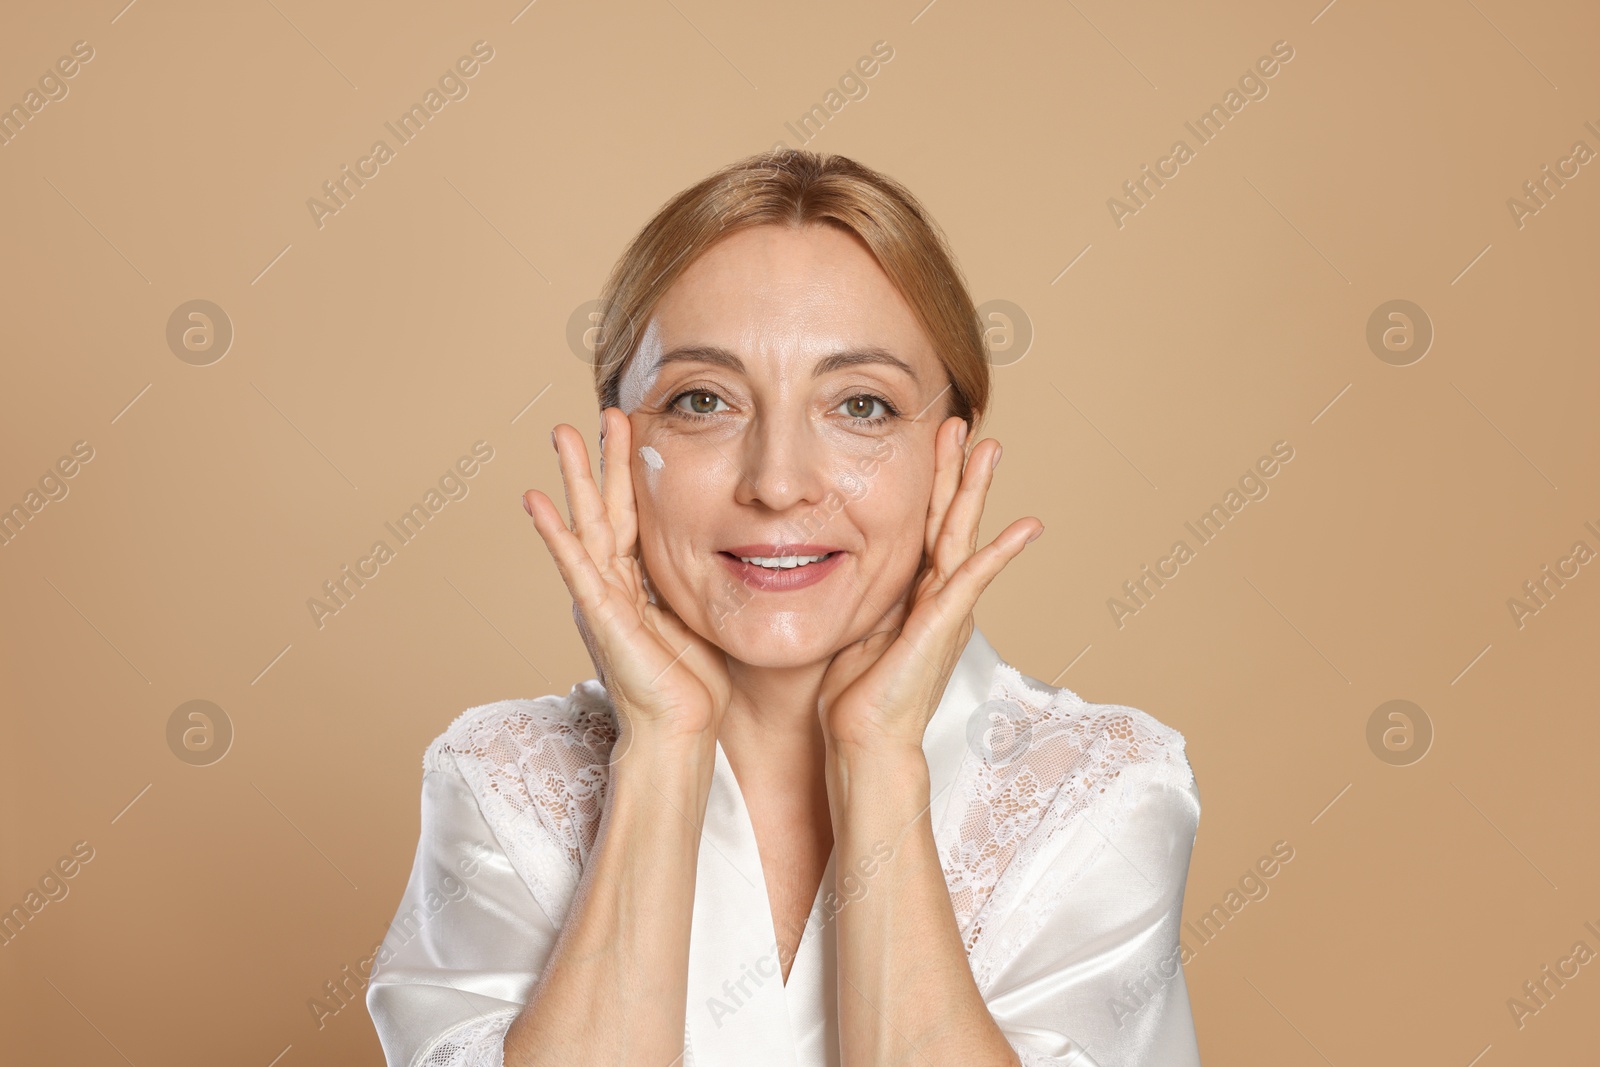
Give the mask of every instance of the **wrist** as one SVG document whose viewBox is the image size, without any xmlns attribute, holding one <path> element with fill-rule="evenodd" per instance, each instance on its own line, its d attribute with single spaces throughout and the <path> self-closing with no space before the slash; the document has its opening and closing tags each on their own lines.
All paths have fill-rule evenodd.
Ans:
<svg viewBox="0 0 1600 1067">
<path fill-rule="evenodd" d="M 708 719 L 702 725 L 688 725 L 684 719 L 659 719 L 618 713 L 618 735 L 611 752 L 611 761 L 614 765 L 627 758 L 636 758 L 655 763 L 669 765 L 686 761 L 692 763 L 712 760 L 716 747 L 717 733 L 714 723 Z"/>
<path fill-rule="evenodd" d="M 831 740 L 826 745 L 825 774 L 836 831 L 841 833 L 850 825 L 883 822 L 903 824 L 926 810 L 930 801 L 931 775 L 925 754 L 919 744 L 883 740 L 873 744 L 839 743 Z"/>
<path fill-rule="evenodd" d="M 696 810 L 702 808 L 708 792 L 716 758 L 715 734 L 666 731 L 648 727 L 643 729 L 624 729 L 611 750 L 608 770 L 610 791 L 617 794 L 642 792 L 645 796 L 664 795 L 676 805 L 683 799 L 694 803 Z"/>
<path fill-rule="evenodd" d="M 820 717 L 825 745 L 830 754 L 837 752 L 840 758 L 873 760 L 900 758 L 921 752 L 922 742 L 932 712 L 921 715 L 910 721 L 894 721 L 873 709 L 866 711 L 859 709 L 846 710 L 837 707 L 826 709 Z"/>
<path fill-rule="evenodd" d="M 866 770 L 875 768 L 908 770 L 920 765 L 926 772 L 926 758 L 920 738 L 916 739 L 879 734 L 864 736 L 858 734 L 849 738 L 825 736 L 824 746 L 827 760 L 842 767 Z"/>
</svg>

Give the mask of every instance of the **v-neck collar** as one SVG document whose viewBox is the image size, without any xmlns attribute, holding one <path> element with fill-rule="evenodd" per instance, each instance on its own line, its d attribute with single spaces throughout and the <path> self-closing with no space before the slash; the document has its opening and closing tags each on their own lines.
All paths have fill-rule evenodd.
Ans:
<svg viewBox="0 0 1600 1067">
<path fill-rule="evenodd" d="M 751 1063 L 784 1067 L 836 1067 L 838 1059 L 836 930 L 828 899 L 835 891 L 836 849 L 830 853 L 785 985 L 782 977 L 775 928 L 753 825 L 740 786 L 718 741 L 698 860 L 690 946 L 686 1036 L 690 1050 L 682 1065 Z M 955 782 L 968 751 L 967 734 L 973 711 L 988 699 L 998 655 L 975 626 L 924 734 L 923 747 L 930 771 L 930 816 L 937 841 L 949 815 Z"/>
</svg>

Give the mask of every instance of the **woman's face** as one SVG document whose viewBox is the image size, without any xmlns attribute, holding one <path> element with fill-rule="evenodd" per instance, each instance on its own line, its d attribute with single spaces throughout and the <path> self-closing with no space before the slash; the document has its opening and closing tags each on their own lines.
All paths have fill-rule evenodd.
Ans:
<svg viewBox="0 0 1600 1067">
<path fill-rule="evenodd" d="M 771 667 L 815 664 L 876 629 L 884 614 L 907 594 L 921 562 L 934 469 L 934 437 L 947 412 L 949 378 L 907 303 L 857 237 L 834 227 L 762 225 L 727 236 L 691 264 L 658 305 L 621 383 L 620 405 L 631 421 L 640 552 L 654 589 L 690 627 L 742 663 Z"/>
</svg>

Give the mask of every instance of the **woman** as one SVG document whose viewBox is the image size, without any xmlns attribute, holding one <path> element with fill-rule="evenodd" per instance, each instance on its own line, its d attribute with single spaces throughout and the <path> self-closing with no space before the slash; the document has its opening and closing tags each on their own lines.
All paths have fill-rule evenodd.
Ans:
<svg viewBox="0 0 1600 1067">
<path fill-rule="evenodd" d="M 368 1003 L 390 1065 L 949 1065 L 1198 1064 L 1178 939 L 1182 894 L 1200 805 L 1179 735 L 1136 709 L 1088 703 L 1010 668 L 973 626 L 977 596 L 1044 529 L 1036 517 L 1017 519 L 979 550 L 978 521 L 1002 448 L 968 439 L 989 401 L 989 370 L 975 309 L 938 229 L 900 185 L 848 159 L 787 150 L 735 163 L 675 197 L 639 234 L 608 280 L 595 370 L 602 418 L 599 486 L 580 433 L 566 424 L 553 430 L 572 527 L 543 492 L 530 489 L 523 502 L 566 584 L 597 676 L 561 696 L 502 701 L 465 711 L 425 753 L 421 839 L 410 881 L 368 990 Z"/>
</svg>

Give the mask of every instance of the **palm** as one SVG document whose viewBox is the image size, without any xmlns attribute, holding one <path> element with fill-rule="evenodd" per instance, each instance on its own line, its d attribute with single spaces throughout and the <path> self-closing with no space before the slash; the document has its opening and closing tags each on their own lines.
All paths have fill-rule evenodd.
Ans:
<svg viewBox="0 0 1600 1067">
<path fill-rule="evenodd" d="M 730 687 L 723 652 L 693 632 L 667 606 L 651 602 L 641 561 L 636 555 L 637 517 L 630 471 L 630 427 L 625 415 L 612 416 L 609 409 L 601 414 L 605 421 L 604 488 L 597 486 L 590 472 L 587 449 L 577 431 L 563 424 L 553 432 L 574 524 L 570 530 L 547 495 L 532 489 L 525 496 L 526 505 L 573 598 L 575 619 L 600 678 L 621 715 L 629 720 L 689 732 L 714 729 L 729 700 Z"/>
<path fill-rule="evenodd" d="M 607 672 L 624 698 L 635 702 L 647 699 L 665 714 L 691 715 L 695 709 L 721 709 L 728 703 L 730 684 L 722 651 L 686 626 L 672 610 L 652 601 L 645 583 L 644 567 L 636 555 L 616 556 L 602 573 L 609 590 L 603 614 L 614 623 L 612 632 L 621 637 L 630 654 L 607 663 Z"/>
<path fill-rule="evenodd" d="M 1016 519 L 984 549 L 976 551 L 978 526 L 1000 447 L 975 446 L 971 459 L 963 463 L 961 420 L 952 418 L 939 428 L 935 441 L 935 479 L 926 526 L 924 564 L 906 596 L 889 610 L 871 634 L 839 651 L 825 674 L 819 702 L 825 728 L 833 738 L 864 744 L 891 742 L 920 745 L 922 735 L 973 629 L 972 607 L 987 585 L 1043 529 L 1036 518 Z"/>
</svg>

